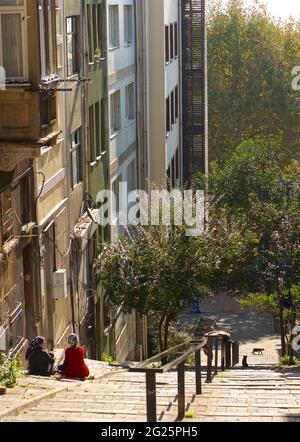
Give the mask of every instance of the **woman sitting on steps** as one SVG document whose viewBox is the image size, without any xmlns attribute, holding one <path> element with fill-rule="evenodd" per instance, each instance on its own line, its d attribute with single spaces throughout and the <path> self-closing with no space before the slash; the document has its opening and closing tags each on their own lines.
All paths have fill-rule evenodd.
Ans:
<svg viewBox="0 0 300 442">
<path fill-rule="evenodd" d="M 88 368 L 84 360 L 84 348 L 78 345 L 79 339 L 76 334 L 72 334 L 68 339 L 70 346 L 65 353 L 65 359 L 63 365 L 59 367 L 59 371 L 61 372 L 61 376 L 67 378 L 78 379 L 78 378 L 83 380 L 87 378 L 90 373 Z"/>
</svg>

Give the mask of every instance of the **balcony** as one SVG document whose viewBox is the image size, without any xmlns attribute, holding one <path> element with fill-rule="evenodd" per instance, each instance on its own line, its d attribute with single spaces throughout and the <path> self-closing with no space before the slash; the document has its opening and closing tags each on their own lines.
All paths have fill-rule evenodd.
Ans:
<svg viewBox="0 0 300 442">
<path fill-rule="evenodd" d="M 56 103 L 56 93 L 47 89 L 40 89 L 32 90 L 29 85 L 16 85 L 12 86 L 7 86 L 6 90 L 0 90 L 0 172 L 9 172 L 13 171 L 18 163 L 24 159 L 35 158 L 40 155 L 42 147 L 56 143 L 57 138 L 61 131 L 57 130 Z"/>
<path fill-rule="evenodd" d="M 13 86 L 7 86 L 6 90 L 0 90 L 0 143 L 5 142 L 21 143 L 24 144 L 28 143 L 37 147 L 46 144 L 58 135 L 56 111 L 56 93 L 48 89 L 32 90 L 29 85 L 15 85 Z"/>
</svg>

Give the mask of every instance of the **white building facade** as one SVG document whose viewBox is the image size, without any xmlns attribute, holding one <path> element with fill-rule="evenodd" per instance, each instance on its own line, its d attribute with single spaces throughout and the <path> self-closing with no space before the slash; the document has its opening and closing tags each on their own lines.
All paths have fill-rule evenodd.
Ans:
<svg viewBox="0 0 300 442">
<path fill-rule="evenodd" d="M 107 5 L 108 47 L 108 77 L 109 99 L 109 121 L 110 139 L 109 146 L 110 166 L 109 170 L 110 178 L 110 188 L 114 191 L 118 202 L 119 192 L 119 182 L 128 182 L 128 192 L 137 188 L 137 130 L 136 107 L 136 43 L 135 20 L 135 0 L 108 0 Z M 114 328 L 115 338 L 115 356 L 118 361 L 136 359 L 136 314 L 126 315 L 120 311 L 116 316 Z M 111 239 L 115 240 L 122 231 L 118 224 L 121 208 L 118 203 L 112 210 L 113 225 L 111 229 Z"/>
<path fill-rule="evenodd" d="M 180 42 L 180 2 L 176 0 L 137 0 L 137 18 L 138 90 L 139 140 L 139 152 L 141 160 L 140 167 L 140 175 L 143 185 L 147 187 L 153 185 L 166 186 L 167 180 L 172 188 L 182 185 L 182 158 L 181 135 L 181 86 L 180 69 L 181 65 Z"/>
</svg>

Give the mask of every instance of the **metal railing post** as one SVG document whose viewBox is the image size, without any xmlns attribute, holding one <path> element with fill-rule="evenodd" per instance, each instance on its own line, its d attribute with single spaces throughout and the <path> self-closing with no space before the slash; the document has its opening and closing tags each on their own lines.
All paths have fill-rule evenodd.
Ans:
<svg viewBox="0 0 300 442">
<path fill-rule="evenodd" d="M 185 362 L 182 362 L 178 367 L 178 419 L 183 419 L 185 414 Z"/>
<path fill-rule="evenodd" d="M 201 371 L 202 373 L 201 360 L 201 351 L 200 349 L 195 352 L 195 367 L 196 385 L 196 395 L 201 395 L 202 393 L 202 377 Z"/>
<path fill-rule="evenodd" d="M 146 385 L 147 407 L 147 422 L 157 422 L 157 411 L 156 390 L 156 373 L 154 372 L 150 372 L 150 371 L 146 373 Z"/>
<path fill-rule="evenodd" d="M 226 342 L 225 346 L 226 350 L 225 354 L 226 360 L 226 369 L 230 369 L 231 367 L 231 342 Z"/>
<path fill-rule="evenodd" d="M 225 345 L 224 338 L 222 338 L 221 343 L 221 369 L 223 373 L 225 370 Z"/>
<path fill-rule="evenodd" d="M 218 357 L 219 341 L 219 337 L 216 337 L 215 340 L 215 375 L 218 375 Z"/>
<path fill-rule="evenodd" d="M 213 351 L 213 343 L 214 337 L 210 336 L 208 336 L 208 346 L 207 365 L 207 382 L 212 382 L 212 369 Z"/>
</svg>

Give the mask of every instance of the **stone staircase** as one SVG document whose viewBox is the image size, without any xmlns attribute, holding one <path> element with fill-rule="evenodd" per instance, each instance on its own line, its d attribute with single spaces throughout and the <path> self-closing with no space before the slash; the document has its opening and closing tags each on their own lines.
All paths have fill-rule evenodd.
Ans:
<svg viewBox="0 0 300 442">
<path fill-rule="evenodd" d="M 300 373 L 287 374 L 279 370 L 266 367 L 262 369 L 235 369 L 221 373 L 210 384 L 206 384 L 203 372 L 203 396 L 195 396 L 195 375 L 193 371 L 186 370 L 186 409 L 191 415 L 191 419 L 184 419 L 191 422 L 242 422 L 300 421 Z M 146 422 L 145 374 L 132 373 L 125 369 L 116 369 L 112 370 L 107 368 L 107 372 L 102 376 L 95 376 L 94 380 L 74 384 L 70 383 L 63 391 L 59 391 L 53 396 L 46 398 L 25 408 L 15 416 L 7 416 L 1 421 L 18 422 L 117 422 Z M 177 417 L 177 372 L 171 372 L 166 374 L 157 375 L 157 406 L 159 422 L 174 422 Z"/>
<path fill-rule="evenodd" d="M 146 395 L 145 374 L 131 373 L 127 370 L 119 370 L 104 379 L 83 382 L 80 386 L 70 385 L 69 390 L 60 392 L 53 397 L 43 400 L 32 407 L 26 408 L 17 416 L 9 416 L 1 420 L 12 422 L 85 422 L 91 421 L 98 422 L 143 422 L 147 421 L 146 412 Z M 157 401 L 158 421 L 173 422 L 177 419 L 177 373 L 173 372 L 157 376 Z M 194 400 L 195 386 L 194 372 L 186 372 L 186 396 L 189 403 Z"/>
<path fill-rule="evenodd" d="M 188 409 L 194 417 L 188 420 L 203 422 L 280 422 L 284 421 L 291 422 L 300 422 L 300 373 L 289 374 L 279 370 L 264 367 L 260 369 L 234 369 L 228 372 L 222 373 L 214 379 L 213 383 L 206 385 L 202 396 L 197 396 L 195 400 Z"/>
</svg>

